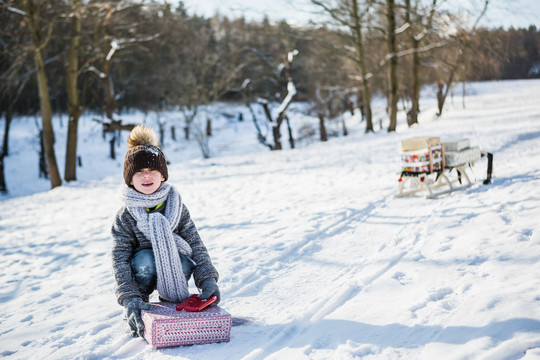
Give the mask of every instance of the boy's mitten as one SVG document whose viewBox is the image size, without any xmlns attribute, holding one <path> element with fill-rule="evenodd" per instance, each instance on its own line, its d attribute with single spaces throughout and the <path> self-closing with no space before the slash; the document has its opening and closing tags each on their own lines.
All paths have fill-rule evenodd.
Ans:
<svg viewBox="0 0 540 360">
<path fill-rule="evenodd" d="M 213 278 L 209 278 L 205 280 L 204 280 L 202 284 L 202 291 L 199 297 L 203 299 L 206 299 L 212 296 L 217 296 L 217 300 L 213 303 L 213 305 L 217 305 L 220 301 L 220 292 L 217 284 L 215 279 Z"/>
<path fill-rule="evenodd" d="M 137 297 L 129 297 L 123 300 L 123 304 L 125 308 L 124 312 L 124 316 L 127 321 L 130 328 L 131 333 L 132 337 L 143 336 L 144 332 L 144 323 L 143 323 L 140 310 L 151 310 L 151 304 L 145 303 L 141 298 Z"/>
</svg>

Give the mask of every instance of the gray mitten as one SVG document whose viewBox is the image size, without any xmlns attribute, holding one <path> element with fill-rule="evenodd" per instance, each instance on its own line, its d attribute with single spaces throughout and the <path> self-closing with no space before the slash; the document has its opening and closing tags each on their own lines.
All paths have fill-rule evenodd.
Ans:
<svg viewBox="0 0 540 360">
<path fill-rule="evenodd" d="M 202 284 L 202 291 L 199 297 L 203 299 L 206 299 L 212 296 L 217 296 L 217 300 L 213 303 L 213 305 L 217 305 L 220 301 L 220 292 L 217 284 L 215 279 L 213 278 L 209 278 L 205 280 L 204 280 Z"/>
<path fill-rule="evenodd" d="M 145 303 L 141 298 L 137 297 L 131 297 L 124 299 L 123 304 L 125 308 L 124 312 L 124 316 L 130 328 L 131 333 L 132 337 L 143 336 L 144 332 L 144 323 L 143 323 L 140 310 L 151 310 L 151 304 Z"/>
</svg>

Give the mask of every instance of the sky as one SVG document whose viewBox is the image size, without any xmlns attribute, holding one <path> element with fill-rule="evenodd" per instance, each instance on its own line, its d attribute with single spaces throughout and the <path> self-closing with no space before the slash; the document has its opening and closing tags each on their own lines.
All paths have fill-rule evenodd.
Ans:
<svg viewBox="0 0 540 360">
<path fill-rule="evenodd" d="M 232 18 L 243 16 L 250 20 L 260 20 L 266 15 L 272 20 L 286 20 L 292 25 L 306 23 L 311 19 L 320 18 L 320 9 L 313 5 L 310 0 L 281 0 L 263 1 L 241 0 L 182 0 L 189 14 L 212 16 L 217 12 Z M 540 29 L 540 0 L 491 0 L 487 12 L 482 21 L 483 25 L 488 27 L 521 28 L 533 25 Z M 472 13 L 478 13 L 481 7 L 482 0 L 469 1 L 457 0 L 447 0 L 452 7 L 461 7 L 473 4 Z"/>
</svg>

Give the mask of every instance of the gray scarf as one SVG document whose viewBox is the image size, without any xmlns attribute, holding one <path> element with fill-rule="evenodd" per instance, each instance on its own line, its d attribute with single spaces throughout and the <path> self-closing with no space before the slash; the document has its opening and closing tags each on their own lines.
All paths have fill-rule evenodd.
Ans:
<svg viewBox="0 0 540 360">
<path fill-rule="evenodd" d="M 178 226 L 181 216 L 183 206 L 181 197 L 176 188 L 166 183 L 162 183 L 159 189 L 152 194 L 148 195 L 140 193 L 130 187 L 125 187 L 123 193 L 123 200 L 128 210 L 135 220 L 140 231 L 151 241 L 156 264 L 157 278 L 157 289 L 161 297 L 172 302 L 181 302 L 189 296 L 189 289 L 182 268 L 179 252 L 190 258 L 192 254 L 192 250 L 188 243 L 172 231 Z M 152 208 L 166 201 L 165 216 L 159 212 L 148 212 L 145 208 Z"/>
</svg>

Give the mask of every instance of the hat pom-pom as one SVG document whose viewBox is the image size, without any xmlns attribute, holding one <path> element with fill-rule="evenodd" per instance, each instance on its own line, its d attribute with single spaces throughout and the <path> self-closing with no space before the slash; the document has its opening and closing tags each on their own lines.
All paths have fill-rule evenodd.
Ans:
<svg viewBox="0 0 540 360">
<path fill-rule="evenodd" d="M 128 143 L 128 148 L 132 148 L 136 146 L 143 145 L 150 145 L 159 146 L 158 137 L 154 130 L 150 128 L 143 125 L 139 125 L 132 129 L 127 141 Z"/>
</svg>

